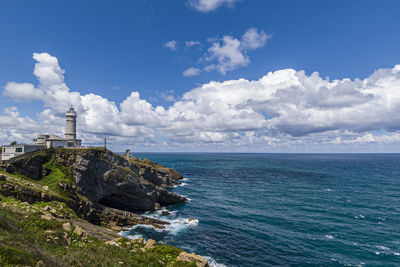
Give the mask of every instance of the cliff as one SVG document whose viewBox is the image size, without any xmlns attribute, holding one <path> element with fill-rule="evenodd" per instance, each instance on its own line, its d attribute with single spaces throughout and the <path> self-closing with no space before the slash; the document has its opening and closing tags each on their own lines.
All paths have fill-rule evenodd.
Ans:
<svg viewBox="0 0 400 267">
<path fill-rule="evenodd" d="M 60 149 L 44 150 L 22 155 L 11 160 L 0 164 L 0 170 L 3 169 L 6 176 L 0 188 L 0 193 L 5 196 L 11 196 L 30 203 L 41 201 L 54 201 L 64 202 L 82 218 L 96 224 L 105 223 L 116 228 L 140 223 L 151 224 L 162 229 L 164 222 L 137 215 L 131 212 L 158 209 L 162 206 L 187 201 L 183 197 L 168 191 L 166 187 L 176 184 L 178 180 L 183 178 L 180 174 L 173 170 L 149 161 L 124 157 L 102 148 L 80 149 Z"/>
<path fill-rule="evenodd" d="M 151 240 L 145 243 L 141 239 L 133 241 L 118 237 L 118 232 L 129 226 L 140 224 L 148 224 L 158 228 L 164 228 L 167 222 L 135 214 L 134 211 L 156 210 L 162 206 L 186 201 L 185 197 L 169 192 L 166 188 L 178 184 L 182 176 L 176 171 L 150 161 L 124 157 L 102 148 L 76 149 L 54 149 L 38 151 L 22 155 L 0 164 L 0 265 L 11 265 L 20 264 L 28 266 L 84 266 L 88 265 L 111 266 L 207 266 L 207 261 L 195 254 L 189 254 L 178 248 L 162 244 L 158 244 Z"/>
</svg>

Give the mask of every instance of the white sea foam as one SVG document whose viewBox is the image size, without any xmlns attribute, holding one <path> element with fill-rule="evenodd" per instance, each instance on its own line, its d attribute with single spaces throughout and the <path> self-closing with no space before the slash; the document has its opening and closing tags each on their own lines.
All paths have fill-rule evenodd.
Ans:
<svg viewBox="0 0 400 267">
<path fill-rule="evenodd" d="M 177 186 L 186 186 L 188 184 L 186 183 L 181 183 Z"/>
<path fill-rule="evenodd" d="M 334 190 L 327 188 L 329 189 L 326 189 L 327 192 L 330 192 Z"/>
<path fill-rule="evenodd" d="M 330 235 L 325 235 L 326 238 L 330 239 L 334 239 L 334 236 Z"/>
<path fill-rule="evenodd" d="M 170 224 L 163 226 L 166 228 L 160 229 L 155 227 L 151 225 L 141 224 L 136 225 L 128 229 L 128 231 L 133 232 L 137 229 L 142 228 L 146 228 L 151 229 L 158 232 L 167 232 L 171 235 L 176 235 L 183 230 L 191 227 L 195 227 L 199 224 L 199 220 L 194 218 L 185 218 L 177 217 L 177 211 L 170 211 L 164 208 L 164 209 L 152 212 L 145 212 L 146 216 L 152 218 L 161 220 L 166 221 Z M 143 237 L 138 234 L 134 234 L 132 239 Z M 166 216 L 161 215 L 164 211 L 170 213 Z M 122 236 L 128 232 L 126 231 L 120 233 Z M 132 236 L 126 236 L 130 238 Z"/>
<path fill-rule="evenodd" d="M 143 238 L 143 235 L 139 234 L 135 235 L 129 235 L 125 236 L 125 237 L 133 240 L 141 238 Z M 120 235 L 123 235 L 123 232 L 121 232 Z"/>
<path fill-rule="evenodd" d="M 199 221 L 196 219 L 176 218 L 178 219 L 170 220 L 169 221 L 170 224 L 165 226 L 165 230 L 169 232 L 170 234 L 175 235 L 179 233 L 181 231 L 185 229 L 190 227 L 194 227 L 198 225 Z"/>
<path fill-rule="evenodd" d="M 226 267 L 226 265 L 219 263 L 218 263 L 212 258 L 208 256 L 203 256 L 208 262 L 208 264 L 212 267 Z"/>
<path fill-rule="evenodd" d="M 390 248 L 383 246 L 379 245 L 375 247 L 379 249 L 381 250 L 385 250 L 384 251 L 390 250 Z"/>
</svg>

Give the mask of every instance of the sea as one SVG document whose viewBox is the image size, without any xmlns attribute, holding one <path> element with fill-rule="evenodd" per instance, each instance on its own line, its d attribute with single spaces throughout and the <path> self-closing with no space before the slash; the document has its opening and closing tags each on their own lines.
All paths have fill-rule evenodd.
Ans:
<svg viewBox="0 0 400 267">
<path fill-rule="evenodd" d="M 141 225 L 129 229 L 121 234 L 133 238 L 151 238 L 203 256 L 208 260 L 211 266 L 400 266 L 400 154 L 256 154 L 202 153 L 139 153 L 132 156 L 148 159 L 179 171 L 184 177 L 181 185 L 171 189 L 174 192 L 185 196 L 189 199 L 187 203 L 163 207 L 164 211 L 170 211 L 169 216 L 162 216 L 162 211 L 148 212 L 144 215 L 169 221 L 171 223 L 164 231 Z"/>
</svg>

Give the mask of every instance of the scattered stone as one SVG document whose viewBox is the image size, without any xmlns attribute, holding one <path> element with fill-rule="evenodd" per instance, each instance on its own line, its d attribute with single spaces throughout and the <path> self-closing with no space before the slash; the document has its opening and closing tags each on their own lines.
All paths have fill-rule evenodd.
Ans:
<svg viewBox="0 0 400 267">
<path fill-rule="evenodd" d="M 3 207 L 7 207 L 7 204 L 6 203 L 2 203 L 1 206 Z"/>
<path fill-rule="evenodd" d="M 139 249 L 143 252 L 145 252 L 145 248 L 141 248 Z"/>
<path fill-rule="evenodd" d="M 156 243 L 155 240 L 151 239 L 149 239 L 148 241 L 147 239 L 146 245 L 145 243 L 144 249 L 148 249 L 153 248 Z"/>
<path fill-rule="evenodd" d="M 192 218 L 190 218 L 188 219 L 189 223 L 190 221 L 194 221 L 196 219 Z"/>
<path fill-rule="evenodd" d="M 67 232 L 64 232 L 63 240 L 65 245 L 70 246 L 71 244 L 71 239 L 68 234 Z"/>
<path fill-rule="evenodd" d="M 88 236 L 86 231 L 80 227 L 76 225 L 74 230 L 74 234 L 75 233 L 80 236 L 82 240 L 86 240 Z"/>
<path fill-rule="evenodd" d="M 162 211 L 162 216 L 169 216 L 171 213 L 168 211 Z"/>
<path fill-rule="evenodd" d="M 49 187 L 47 186 L 43 186 L 43 189 L 47 191 L 49 190 Z"/>
<path fill-rule="evenodd" d="M 133 242 L 139 244 L 143 244 L 144 240 L 144 238 L 139 238 L 134 240 L 133 241 Z"/>
<path fill-rule="evenodd" d="M 0 175 L 0 181 L 5 181 L 6 180 L 6 176 L 4 175 Z"/>
<path fill-rule="evenodd" d="M 67 222 L 63 224 L 62 227 L 64 231 L 72 231 L 72 227 L 70 223 L 68 222 Z"/>
<path fill-rule="evenodd" d="M 40 218 L 43 219 L 48 220 L 52 220 L 53 218 L 53 217 L 47 214 L 43 214 L 45 215 L 41 215 Z"/>
<path fill-rule="evenodd" d="M 41 260 L 40 260 L 36 263 L 35 267 L 44 267 L 44 262 Z"/>
<path fill-rule="evenodd" d="M 44 208 L 45 211 L 48 211 L 52 209 L 50 206 L 46 205 Z"/>
<path fill-rule="evenodd" d="M 154 205 L 155 210 L 160 210 L 161 209 L 161 205 L 160 204 L 156 202 Z"/>
<path fill-rule="evenodd" d="M 47 234 L 52 234 L 56 232 L 52 230 L 51 230 L 45 230 L 44 233 Z"/>
<path fill-rule="evenodd" d="M 105 244 L 109 245 L 113 245 L 118 246 L 118 244 L 110 240 L 108 241 L 106 241 Z"/>
<path fill-rule="evenodd" d="M 151 224 L 152 226 L 158 229 L 165 229 L 165 226 L 154 223 L 155 224 Z"/>
<path fill-rule="evenodd" d="M 120 226 L 117 225 L 116 222 L 111 222 L 108 224 L 109 228 L 113 229 L 111 230 L 120 231 L 124 230 L 124 228 Z"/>
<path fill-rule="evenodd" d="M 207 260 L 201 256 L 196 254 L 192 253 L 191 254 L 183 251 L 183 252 L 180 253 L 176 260 L 178 261 L 182 261 L 191 262 L 195 263 L 197 267 L 205 267 L 209 266 Z"/>
</svg>

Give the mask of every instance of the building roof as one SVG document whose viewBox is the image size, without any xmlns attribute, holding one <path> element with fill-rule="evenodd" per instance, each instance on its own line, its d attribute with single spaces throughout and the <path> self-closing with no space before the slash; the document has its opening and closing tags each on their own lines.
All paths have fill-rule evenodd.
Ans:
<svg viewBox="0 0 400 267">
<path fill-rule="evenodd" d="M 66 114 L 66 116 L 75 116 L 76 118 L 77 115 L 72 105 L 71 105 L 67 111 Z"/>
</svg>

